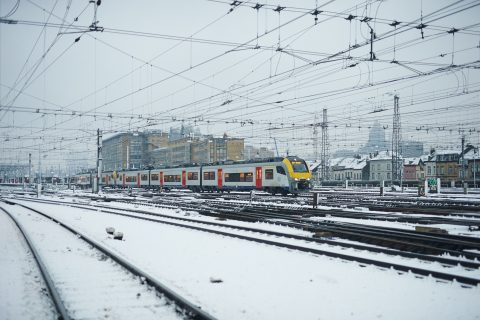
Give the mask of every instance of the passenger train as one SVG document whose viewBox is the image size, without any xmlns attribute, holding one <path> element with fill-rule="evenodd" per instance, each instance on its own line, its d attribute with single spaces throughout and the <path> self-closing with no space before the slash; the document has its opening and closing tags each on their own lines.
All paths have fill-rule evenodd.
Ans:
<svg viewBox="0 0 480 320">
<path fill-rule="evenodd" d="M 215 191 L 219 192 L 235 190 L 261 190 L 275 194 L 295 194 L 308 191 L 311 187 L 311 173 L 305 161 L 297 157 L 289 156 L 284 158 L 280 157 L 247 161 L 197 165 L 169 167 L 145 170 L 135 170 L 106 172 L 102 173 L 102 185 L 114 188 L 129 188 L 180 189 L 178 188 L 189 189 L 196 192 L 209 191 Z M 79 174 L 74 182 L 78 185 L 90 185 L 91 175 Z"/>
</svg>

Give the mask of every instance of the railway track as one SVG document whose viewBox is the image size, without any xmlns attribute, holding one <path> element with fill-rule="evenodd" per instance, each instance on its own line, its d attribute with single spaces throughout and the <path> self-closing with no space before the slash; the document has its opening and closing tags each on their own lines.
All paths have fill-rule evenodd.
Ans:
<svg viewBox="0 0 480 320">
<path fill-rule="evenodd" d="M 424 224 L 450 224 L 454 225 L 472 227 L 472 229 L 480 229 L 480 213 L 470 212 L 455 212 L 449 211 L 449 214 L 445 213 L 439 215 L 436 207 L 425 209 L 420 212 L 406 212 L 398 211 L 397 208 L 384 208 L 384 209 L 366 205 L 361 203 L 351 204 L 340 202 L 321 203 L 320 206 L 331 205 L 328 209 L 317 208 L 317 210 L 305 205 L 311 204 L 311 199 L 307 197 L 291 198 L 293 197 L 275 197 L 262 193 L 255 196 L 254 205 L 250 204 L 248 205 L 260 208 L 272 207 L 272 203 L 276 204 L 275 208 L 281 211 L 282 206 L 286 208 L 283 211 L 293 215 L 305 215 L 323 217 L 327 215 L 334 217 L 349 218 L 353 219 L 385 221 L 405 223 Z M 154 198 L 164 202 L 178 202 L 178 198 L 189 197 L 194 197 L 200 201 L 203 200 L 214 203 L 219 203 L 219 201 L 228 201 L 236 205 L 241 206 L 250 201 L 250 196 L 244 193 L 230 194 L 206 193 L 178 193 L 170 192 L 168 193 L 149 193 L 147 198 Z M 122 200 L 105 196 L 100 199 L 107 201 Z M 140 193 L 132 196 L 132 199 L 145 196 L 145 193 Z M 99 199 L 97 196 L 81 196 L 93 200 Z M 358 210 L 362 210 L 361 214 L 352 211 Z"/>
<path fill-rule="evenodd" d="M 361 214 L 337 210 L 315 210 L 308 208 L 291 207 L 285 208 L 269 205 L 251 205 L 244 201 L 226 201 L 217 197 L 209 200 L 194 198 L 182 203 L 182 197 L 178 196 L 163 195 L 149 200 L 153 204 L 177 207 L 187 210 L 195 210 L 205 215 L 226 217 L 230 219 L 254 222 L 258 221 L 278 224 L 299 229 L 308 230 L 315 233 L 322 232 L 328 232 L 335 236 L 350 240 L 364 242 L 385 247 L 418 253 L 441 254 L 447 253 L 456 256 L 463 255 L 470 259 L 480 258 L 478 254 L 465 251 L 469 249 L 480 250 L 480 240 L 470 237 L 395 229 L 391 228 L 370 226 L 351 223 L 334 222 L 327 219 L 323 221 L 317 218 L 328 215 L 334 217 L 388 221 L 406 222 L 423 224 L 450 223 L 449 219 L 443 219 L 439 222 L 439 217 L 407 217 L 400 215 L 395 217 L 366 212 Z M 468 226 L 478 226 L 480 220 L 452 220 L 452 224 Z M 136 200 L 119 200 L 118 201 L 132 202 Z"/>
<path fill-rule="evenodd" d="M 23 235 L 31 250 L 44 278 L 60 319 L 97 318 L 130 319 L 134 318 L 147 319 L 153 318 L 180 319 L 215 319 L 213 317 L 172 290 L 153 277 L 93 238 L 89 237 L 70 226 L 41 211 L 26 205 L 3 199 L 4 204 L 0 208 L 5 213 L 13 220 Z"/>
<path fill-rule="evenodd" d="M 333 235 L 351 240 L 370 243 L 402 250 L 435 254 L 441 254 L 446 253 L 457 256 L 462 255 L 471 259 L 480 258 L 479 254 L 468 252 L 463 250 L 480 250 L 480 239 L 477 238 L 427 232 L 420 232 L 408 230 L 364 225 L 358 224 L 324 220 L 313 220 L 309 217 L 306 218 L 302 215 L 293 215 L 286 210 L 273 208 L 253 208 L 245 205 L 241 210 L 236 211 L 231 209 L 231 205 L 227 205 L 218 203 L 214 206 L 210 203 L 209 205 L 212 210 L 202 214 L 209 214 L 214 216 L 221 215 L 227 218 L 248 221 L 268 221 L 278 224 L 315 232 L 329 232 Z"/>
<path fill-rule="evenodd" d="M 450 268 L 462 268 L 468 273 L 480 269 L 479 262 L 410 253 L 355 244 L 340 243 L 330 240 L 284 233 L 222 223 L 203 221 L 182 217 L 174 217 L 150 212 L 146 210 L 113 208 L 99 204 L 94 205 L 66 204 L 62 201 L 62 204 L 98 212 L 112 214 L 185 228 L 237 238 L 295 250 L 333 257 L 345 260 L 358 262 L 361 266 L 372 265 L 384 268 L 393 268 L 400 273 L 411 272 L 421 276 L 431 276 L 439 279 L 452 281 L 454 280 L 467 285 L 478 285 L 480 278 L 471 277 L 450 273 Z M 430 263 L 437 263 L 444 267 L 448 272 L 422 268 L 415 266 L 403 264 L 387 259 L 380 260 L 371 258 L 366 258 L 358 254 L 348 254 L 344 253 L 344 247 L 358 251 L 381 253 L 387 255 L 426 261 Z M 339 251 L 320 249 L 316 246 L 304 245 L 308 243 L 342 247 Z M 287 241 L 279 241 L 279 236 Z M 56 201 L 48 201 L 58 205 Z M 295 239 L 295 243 L 291 243 L 291 239 Z M 255 232 L 255 236 L 250 235 Z"/>
<path fill-rule="evenodd" d="M 389 212 L 395 212 L 412 214 L 422 214 L 451 215 L 453 211 L 456 214 L 475 217 L 480 217 L 480 203 L 466 200 L 426 198 L 422 198 L 411 196 L 402 197 L 394 196 L 384 196 L 365 194 L 360 194 L 344 192 L 318 192 L 319 195 L 322 199 L 322 204 L 334 206 L 338 206 L 342 205 L 351 207 L 358 206 L 364 206 L 372 210 L 377 210 Z M 310 193 L 302 196 L 307 199 L 312 199 Z"/>
</svg>

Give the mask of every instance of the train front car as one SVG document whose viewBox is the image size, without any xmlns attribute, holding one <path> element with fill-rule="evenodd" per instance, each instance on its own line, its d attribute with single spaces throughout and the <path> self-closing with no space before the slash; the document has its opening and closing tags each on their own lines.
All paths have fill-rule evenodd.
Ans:
<svg viewBox="0 0 480 320">
<path fill-rule="evenodd" d="M 286 166 L 288 174 L 289 186 L 290 192 L 293 194 L 297 194 L 303 192 L 308 192 L 311 187 L 311 181 L 312 175 L 306 163 L 303 159 L 292 156 L 284 158 L 282 162 Z"/>
</svg>

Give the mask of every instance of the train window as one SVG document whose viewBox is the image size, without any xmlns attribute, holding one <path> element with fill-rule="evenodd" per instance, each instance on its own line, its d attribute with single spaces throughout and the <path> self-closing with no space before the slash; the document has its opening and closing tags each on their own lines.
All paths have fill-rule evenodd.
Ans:
<svg viewBox="0 0 480 320">
<path fill-rule="evenodd" d="M 143 181 L 147 181 L 148 179 L 148 175 L 146 174 L 141 174 L 141 180 Z"/>
<path fill-rule="evenodd" d="M 151 180 L 156 181 L 159 179 L 159 174 L 151 174 Z"/>
<path fill-rule="evenodd" d="M 209 172 L 204 172 L 203 175 L 203 179 L 206 180 L 215 180 L 215 172 L 213 171 Z"/>
<path fill-rule="evenodd" d="M 180 182 L 181 180 L 181 179 L 180 175 L 165 175 L 164 177 L 164 181 L 167 182 Z"/>
<path fill-rule="evenodd" d="M 225 176 L 225 182 L 240 182 L 240 174 L 238 173 L 225 173 L 224 178 Z"/>
<path fill-rule="evenodd" d="M 198 180 L 198 173 L 196 172 L 188 172 L 187 177 L 188 175 L 188 180 Z"/>
<path fill-rule="evenodd" d="M 268 180 L 272 180 L 274 176 L 273 171 L 273 169 L 265 169 L 265 179 Z"/>
<path fill-rule="evenodd" d="M 126 182 L 137 182 L 137 177 L 135 176 L 126 176 Z"/>
<path fill-rule="evenodd" d="M 293 171 L 302 173 L 304 172 L 308 172 L 308 169 L 304 161 L 291 161 L 293 167 Z"/>
<path fill-rule="evenodd" d="M 277 166 L 276 169 L 277 173 L 284 175 L 286 174 L 286 173 L 283 167 L 281 166 Z"/>
<path fill-rule="evenodd" d="M 225 173 L 225 182 L 252 182 L 253 180 L 253 173 L 249 172 L 245 172 L 247 173 Z"/>
</svg>

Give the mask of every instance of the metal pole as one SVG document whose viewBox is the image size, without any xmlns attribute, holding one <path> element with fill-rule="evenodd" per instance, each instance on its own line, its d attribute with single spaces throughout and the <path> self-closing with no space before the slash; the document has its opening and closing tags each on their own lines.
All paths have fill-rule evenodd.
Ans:
<svg viewBox="0 0 480 320">
<path fill-rule="evenodd" d="M 103 131 L 99 130 L 99 138 L 98 157 L 98 163 L 99 161 L 98 170 L 99 181 L 98 186 L 98 191 L 101 191 L 102 179 L 102 170 L 103 160 L 102 151 L 103 147 L 102 136 L 103 138 L 102 132 Z"/>
<path fill-rule="evenodd" d="M 462 147 L 461 152 L 461 163 L 462 181 L 462 186 L 465 180 L 465 174 L 464 157 L 464 151 L 465 135 L 462 135 L 461 143 Z"/>
<path fill-rule="evenodd" d="M 39 174 L 37 184 L 37 196 L 38 198 L 41 192 L 41 159 L 40 144 L 39 146 L 39 151 L 38 149 L 39 154 L 38 163 L 38 170 Z"/>
<path fill-rule="evenodd" d="M 476 153 L 478 149 L 479 148 L 474 148 L 473 151 L 473 187 L 476 188 L 476 165 L 475 161 L 476 157 Z"/>
<path fill-rule="evenodd" d="M 29 155 L 29 184 L 31 184 L 31 178 L 32 180 L 31 175 L 31 168 L 32 160 L 31 156 L 32 156 L 30 152 Z"/>
<path fill-rule="evenodd" d="M 102 133 L 100 129 L 97 129 L 97 169 L 96 180 L 95 193 L 99 192 L 101 188 L 101 182 L 102 162 Z"/>
</svg>

